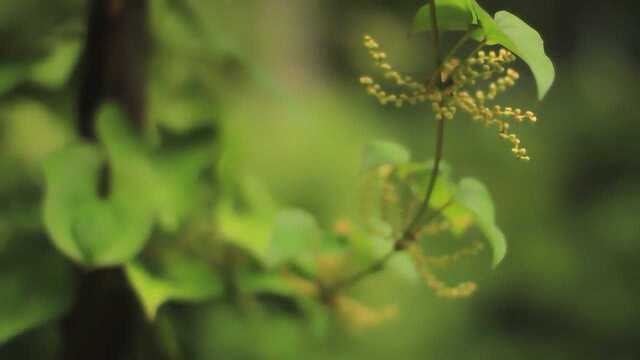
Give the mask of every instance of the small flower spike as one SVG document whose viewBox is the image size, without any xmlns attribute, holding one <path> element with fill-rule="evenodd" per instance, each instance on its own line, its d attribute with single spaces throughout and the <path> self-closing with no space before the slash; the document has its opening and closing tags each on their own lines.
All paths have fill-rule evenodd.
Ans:
<svg viewBox="0 0 640 360">
<path fill-rule="evenodd" d="M 414 244 L 408 248 L 409 253 L 413 260 L 417 270 L 429 288 L 433 290 L 437 296 L 449 299 L 461 299 L 469 297 L 477 290 L 477 284 L 473 282 L 463 282 L 453 286 L 449 286 L 439 279 L 433 272 L 430 267 L 429 260 L 422 252 L 419 245 Z"/>
<path fill-rule="evenodd" d="M 364 38 L 364 45 L 369 51 L 371 57 L 376 65 L 384 73 L 384 78 L 399 87 L 403 88 L 407 92 L 397 93 L 383 89 L 381 85 L 375 82 L 371 76 L 361 76 L 360 83 L 365 86 L 369 94 L 376 97 L 381 105 L 393 104 L 397 107 L 402 107 L 407 104 L 414 105 L 428 101 L 432 101 L 436 98 L 427 91 L 427 87 L 423 84 L 419 83 L 409 76 L 406 76 L 397 71 L 387 60 L 387 54 L 381 50 L 379 44 L 370 36 L 366 35 Z"/>
<path fill-rule="evenodd" d="M 496 127 L 499 137 L 512 145 L 512 152 L 517 159 L 528 161 L 530 158 L 520 139 L 511 129 L 514 123 L 537 122 L 537 117 L 533 112 L 499 105 L 490 106 L 486 103 L 494 101 L 498 96 L 513 87 L 520 78 L 518 72 L 508 66 L 517 60 L 515 55 L 504 48 L 497 51 L 479 51 L 463 61 L 456 58 L 449 59 L 441 66 L 440 73 L 442 84 L 451 79 L 449 85 L 443 89 L 423 84 L 403 75 L 388 62 L 386 53 L 380 49 L 380 45 L 368 34 L 364 39 L 364 45 L 368 50 L 377 67 L 383 71 L 384 78 L 406 91 L 399 93 L 386 90 L 370 76 L 361 76 L 360 81 L 370 95 L 375 96 L 382 105 L 392 104 L 399 107 L 429 102 L 437 120 L 453 120 L 459 109 L 470 115 L 471 119 L 482 124 L 486 127 Z M 486 89 L 478 89 L 479 82 L 488 82 Z"/>
</svg>

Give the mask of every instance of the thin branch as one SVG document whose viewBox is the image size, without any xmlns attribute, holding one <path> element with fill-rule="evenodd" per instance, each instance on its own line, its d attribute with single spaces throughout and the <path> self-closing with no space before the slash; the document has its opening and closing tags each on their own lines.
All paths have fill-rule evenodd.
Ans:
<svg viewBox="0 0 640 360">
<path fill-rule="evenodd" d="M 389 252 L 368 267 L 335 284 L 329 289 L 331 294 L 333 294 L 339 291 L 357 284 L 363 279 L 367 277 L 383 270 L 394 255 L 401 250 L 398 246 L 394 246 Z M 444 212 L 447 208 L 453 204 L 453 201 L 449 201 L 431 214 L 425 221 L 425 225 L 428 225 Z M 395 241 L 394 244 L 399 244 L 410 239 L 403 237 Z"/>
<path fill-rule="evenodd" d="M 436 150 L 434 163 L 424 200 L 423 201 L 420 208 L 416 214 L 413 221 L 408 226 L 403 237 L 404 240 L 408 240 L 413 239 L 415 228 L 419 223 L 420 221 L 428 212 L 430 201 L 433 194 L 439 173 L 440 164 L 443 155 L 444 141 L 444 124 L 446 120 L 442 119 L 437 121 Z"/>
<path fill-rule="evenodd" d="M 430 12 L 432 23 L 433 42 L 436 65 L 439 69 L 442 63 L 440 52 L 440 39 L 439 28 L 438 24 L 436 4 L 436 0 L 431 0 Z"/>
<path fill-rule="evenodd" d="M 453 57 L 464 44 L 470 39 L 473 32 L 474 31 L 470 29 L 461 37 L 446 55 L 443 60 L 443 63 L 445 63 Z"/>
<path fill-rule="evenodd" d="M 363 279 L 370 275 L 374 274 L 383 270 L 388 262 L 393 256 L 397 252 L 395 248 L 393 248 L 381 258 L 366 268 L 356 273 L 345 279 L 334 284 L 331 288 L 332 294 L 346 288 L 348 288 L 358 283 Z"/>
<path fill-rule="evenodd" d="M 436 148 L 434 164 L 424 200 L 414 219 L 409 225 L 404 233 L 403 237 L 400 241 L 396 243 L 396 248 L 401 248 L 403 247 L 401 243 L 407 240 L 412 240 L 414 236 L 415 227 L 428 210 L 431 198 L 436 182 L 439 171 L 439 168 L 443 152 L 444 134 L 444 125 L 445 119 L 437 120 Z M 436 0 L 431 0 L 431 16 L 433 31 L 436 63 L 438 67 L 442 66 L 442 61 L 440 53 L 440 38 L 437 15 L 437 4 Z"/>
<path fill-rule="evenodd" d="M 471 34 L 474 32 L 470 28 L 458 41 L 445 56 L 435 72 L 432 75 L 429 81 L 428 88 L 433 88 L 437 81 L 440 77 L 445 65 L 457 52 L 461 47 L 465 45 L 467 41 L 471 38 Z"/>
<path fill-rule="evenodd" d="M 325 295 L 331 296 L 340 290 L 354 285 L 358 283 L 363 279 L 384 269 L 386 265 L 395 253 L 404 250 L 407 241 L 415 241 L 415 228 L 423 217 L 427 212 L 435 186 L 443 153 L 444 127 L 445 119 L 437 121 L 436 151 L 434 165 L 428 186 L 426 195 L 413 221 L 409 223 L 401 238 L 395 241 L 392 249 L 385 255 L 363 270 L 354 274 L 346 279 L 339 281 L 329 288 L 325 288 Z M 440 36 L 437 18 L 436 4 L 436 0 L 431 0 L 431 18 L 433 26 L 433 34 L 434 56 L 438 70 L 442 65 L 442 60 L 440 52 Z"/>
<path fill-rule="evenodd" d="M 450 200 L 438 209 L 430 214 L 424 221 L 424 225 L 428 225 L 434 220 L 441 215 L 448 208 L 454 203 L 453 199 L 451 200 Z"/>
</svg>

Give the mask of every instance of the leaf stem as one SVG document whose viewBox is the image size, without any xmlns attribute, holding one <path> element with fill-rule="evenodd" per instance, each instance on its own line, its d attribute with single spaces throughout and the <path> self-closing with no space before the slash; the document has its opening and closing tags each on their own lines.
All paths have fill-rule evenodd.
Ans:
<svg viewBox="0 0 640 360">
<path fill-rule="evenodd" d="M 440 51 L 440 33 L 438 24 L 436 4 L 436 0 L 431 0 L 430 14 L 432 22 L 433 34 L 433 38 L 434 54 L 437 68 L 441 67 L 442 61 Z"/>
<path fill-rule="evenodd" d="M 348 288 L 358 283 L 363 279 L 371 275 L 383 270 L 388 262 L 398 250 L 394 247 L 382 257 L 370 265 L 366 268 L 356 273 L 345 279 L 334 284 L 331 288 L 331 293 L 335 293 L 346 288 Z"/>
<path fill-rule="evenodd" d="M 407 227 L 401 239 L 395 243 L 395 248 L 402 250 L 404 247 L 404 242 L 408 240 L 412 241 L 415 238 L 414 229 L 426 212 L 427 212 L 436 181 L 443 152 L 444 130 L 444 119 L 437 121 L 436 147 L 434 164 L 427 189 L 426 195 L 414 219 Z M 431 0 L 431 18 L 433 26 L 433 39 L 437 68 L 436 73 L 440 72 L 439 68 L 443 65 L 440 53 L 440 38 L 436 7 L 437 7 L 436 0 Z"/>
<path fill-rule="evenodd" d="M 433 194 L 439 173 L 440 164 L 443 155 L 444 141 L 444 127 L 445 119 L 437 120 L 436 146 L 434 163 L 424 200 L 423 201 L 414 219 L 407 228 L 403 237 L 404 240 L 413 240 L 416 226 L 418 225 L 421 219 L 425 216 L 428 211 L 431 198 Z"/>
</svg>

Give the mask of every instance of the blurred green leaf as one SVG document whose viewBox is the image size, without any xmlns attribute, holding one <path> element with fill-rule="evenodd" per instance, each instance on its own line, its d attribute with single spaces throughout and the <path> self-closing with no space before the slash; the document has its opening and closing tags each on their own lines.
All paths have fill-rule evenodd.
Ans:
<svg viewBox="0 0 640 360">
<path fill-rule="evenodd" d="M 57 88 L 63 85 L 72 72 L 80 54 L 81 50 L 81 42 L 78 40 L 69 40 L 65 41 L 60 41 L 55 47 L 50 55 L 42 61 L 36 63 L 31 67 L 30 76 L 31 80 L 41 85 L 51 88 Z"/>
<path fill-rule="evenodd" d="M 458 237 L 466 233 L 467 230 L 473 225 L 473 221 L 475 217 L 473 213 L 463 206 L 458 203 L 453 202 L 443 210 L 443 214 L 445 218 L 449 221 L 450 226 L 449 228 L 452 234 Z"/>
<path fill-rule="evenodd" d="M 365 229 L 369 236 L 379 236 L 389 241 L 394 236 L 398 236 L 406 227 L 425 198 L 428 185 L 431 178 L 433 167 L 433 161 L 420 163 L 410 162 L 395 165 L 388 173 L 373 172 L 365 176 L 361 200 L 362 204 L 361 219 L 365 225 Z M 451 168 L 443 161 L 440 166 L 440 170 L 429 206 L 434 209 L 439 209 L 451 201 L 456 187 L 451 178 Z"/>
<path fill-rule="evenodd" d="M 269 219 L 258 216 L 254 213 L 246 212 L 241 212 L 234 210 L 232 205 L 226 202 L 221 202 L 218 207 L 216 219 L 222 233 L 226 240 L 240 247 L 264 263 L 266 263 L 268 258 L 269 236 L 272 227 L 272 223 Z"/>
<path fill-rule="evenodd" d="M 162 226 L 169 231 L 176 231 L 199 205 L 204 205 L 207 199 L 208 185 L 202 178 L 204 171 L 211 165 L 213 156 L 210 143 L 206 141 L 199 143 L 194 143 L 180 149 L 160 151 L 154 155 L 153 161 L 157 179 L 156 186 L 152 189 L 157 211 L 157 215 Z"/>
<path fill-rule="evenodd" d="M 135 132 L 127 122 L 126 116 L 114 107 L 105 107 L 99 118 L 98 123 L 100 137 L 106 146 L 109 159 L 115 173 L 129 174 L 121 181 L 116 177 L 113 185 L 129 188 L 136 192 L 137 199 L 142 202 L 148 202 L 161 226 L 167 231 L 176 231 L 197 206 L 205 200 L 206 184 L 201 178 L 204 171 L 212 162 L 211 146 L 213 139 L 210 135 L 171 147 L 157 149 L 145 144 L 140 135 Z"/>
<path fill-rule="evenodd" d="M 218 202 L 216 221 L 225 239 L 246 250 L 267 266 L 278 266 L 286 262 L 292 262 L 306 271 L 314 272 L 315 262 L 313 256 L 320 248 L 322 244 L 322 233 L 314 217 L 306 212 L 298 209 L 290 209 L 278 210 L 278 206 L 264 186 L 253 178 L 247 178 L 240 183 L 239 194 L 234 197 L 231 193 Z"/>
<path fill-rule="evenodd" d="M 394 165 L 403 164 L 409 162 L 411 157 L 410 152 L 403 146 L 395 143 L 378 141 L 368 145 L 365 151 L 364 160 L 364 164 L 363 166 L 365 171 L 371 170 L 383 165 Z"/>
<path fill-rule="evenodd" d="M 61 123 L 62 119 L 55 114 L 51 109 L 40 102 L 23 99 L 17 99 L 0 110 L 1 133 L 0 137 L 2 142 L 0 148 L 4 152 L 39 170 L 43 160 L 55 150 L 61 148 L 65 143 L 70 135 Z"/>
<path fill-rule="evenodd" d="M 226 240 L 242 248 L 264 263 L 269 263 L 269 242 L 272 229 L 277 210 L 277 204 L 263 184 L 252 178 L 248 177 L 239 182 L 239 195 L 228 194 L 217 202 L 216 221 L 222 233 Z"/>
<path fill-rule="evenodd" d="M 129 123 L 127 117 L 114 105 L 103 106 L 98 116 L 98 134 L 105 146 L 107 156 L 103 156 L 96 147 L 84 144 L 74 145 L 66 148 L 49 158 L 45 166 L 45 174 L 48 186 L 45 207 L 45 221 L 56 245 L 66 254 L 75 260 L 88 265 L 101 266 L 112 265 L 128 261 L 135 256 L 145 243 L 155 218 L 165 230 L 176 231 L 199 202 L 204 202 L 204 183 L 199 181 L 202 172 L 210 163 L 210 138 L 173 148 L 157 150 L 146 144 Z M 110 193 L 103 199 L 98 192 L 98 185 L 100 181 L 109 183 Z M 99 171 L 109 170 L 104 174 L 111 175 L 106 179 L 99 177 Z"/>
<path fill-rule="evenodd" d="M 137 260 L 127 264 L 125 268 L 128 280 L 135 291 L 143 306 L 148 319 L 154 320 L 160 307 L 169 301 L 190 302 L 199 302 L 211 299 L 223 294 L 224 287 L 217 273 L 206 263 L 196 258 L 179 255 L 164 258 L 160 263 L 149 266 L 141 261 Z"/>
<path fill-rule="evenodd" d="M 415 270 L 415 264 L 407 252 L 397 252 L 389 261 L 386 267 L 387 268 L 403 279 L 410 282 L 415 282 L 419 280 L 419 276 Z M 393 250 L 395 239 L 391 239 L 373 236 L 367 236 L 366 241 L 371 244 L 371 250 L 370 259 L 366 260 L 369 265 L 375 259 L 379 259 L 387 255 L 391 251 Z"/>
<path fill-rule="evenodd" d="M 0 345 L 15 336 L 29 329 L 39 326 L 64 314 L 71 307 L 73 287 L 70 264 L 48 247 L 45 238 L 39 237 L 34 238 L 24 237 L 17 240 L 10 240 L 8 246 L 0 248 L 0 320 Z"/>
<path fill-rule="evenodd" d="M 306 212 L 298 209 L 289 209 L 281 211 L 277 214 L 271 235 L 269 256 L 269 260 L 272 265 L 276 266 L 286 262 L 291 261 L 308 271 L 314 273 L 315 261 L 313 255 L 319 251 L 322 234 L 314 217 Z"/>
<path fill-rule="evenodd" d="M 456 202 L 471 211 L 475 216 L 478 225 L 486 237 L 492 249 L 493 255 L 493 266 L 495 267 L 502 261 L 506 254 L 507 246 L 505 236 L 495 223 L 495 211 L 492 198 L 485 185 L 475 179 L 469 178 L 464 178 L 460 183 L 457 191 L 455 197 Z"/>
<path fill-rule="evenodd" d="M 400 177 L 399 181 L 406 182 L 410 187 L 416 201 L 420 202 L 424 200 L 428 186 L 432 175 L 434 162 L 432 161 L 421 163 L 412 163 L 403 165 L 398 167 L 398 173 Z M 437 209 L 441 208 L 451 200 L 456 186 L 452 179 L 452 170 L 448 163 L 442 161 L 439 167 L 439 171 L 433 193 L 431 197 L 430 207 Z"/>
<path fill-rule="evenodd" d="M 477 21 L 475 13 L 472 9 L 471 1 L 467 0 L 437 0 L 437 12 L 438 28 L 442 30 L 453 31 L 466 31 Z M 431 8 L 431 2 L 420 8 L 415 17 L 413 28 L 414 32 L 421 32 L 432 30 Z"/>
<path fill-rule="evenodd" d="M 135 178 L 135 172 L 122 172 L 118 169 L 114 169 L 113 189 L 108 198 L 102 198 L 98 193 L 99 174 L 104 160 L 96 147 L 85 144 L 75 144 L 56 152 L 47 159 L 44 170 L 47 187 L 44 205 L 44 222 L 53 242 L 59 250 L 77 262 L 91 266 L 108 266 L 123 263 L 133 258 L 143 247 L 150 233 L 152 218 L 151 210 L 144 199 L 139 198 L 139 194 L 133 189 L 123 185 L 130 179 Z"/>
</svg>

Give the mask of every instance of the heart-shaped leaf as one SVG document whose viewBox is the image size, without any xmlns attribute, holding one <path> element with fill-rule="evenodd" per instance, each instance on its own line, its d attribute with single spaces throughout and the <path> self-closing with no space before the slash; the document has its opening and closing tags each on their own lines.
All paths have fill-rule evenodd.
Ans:
<svg viewBox="0 0 640 360">
<path fill-rule="evenodd" d="M 199 202 L 204 202 L 205 185 L 200 179 L 202 172 L 211 162 L 210 137 L 177 147 L 157 149 L 146 143 L 130 124 L 126 116 L 116 106 L 108 105 L 102 108 L 98 117 L 98 129 L 99 137 L 106 150 L 105 156 L 95 145 L 83 144 L 72 145 L 51 156 L 44 167 L 47 184 L 47 195 L 45 203 L 45 222 L 55 244 L 61 251 L 77 261 L 90 266 L 105 266 L 118 264 L 131 260 L 144 245 L 155 219 L 166 231 L 176 231 Z M 99 194 L 98 190 L 100 182 L 109 184 L 109 192 L 106 197 Z"/>
<path fill-rule="evenodd" d="M 545 52 L 544 43 L 538 32 L 518 17 L 506 11 L 499 11 L 493 19 L 475 0 L 473 0 L 473 10 L 482 29 L 473 33 L 473 37 L 479 41 L 484 41 L 489 45 L 500 45 L 510 50 L 524 61 L 530 68 L 536 81 L 538 92 L 538 97 L 541 101 L 545 96 L 554 82 L 555 76 L 555 70 L 553 64 Z"/>
<path fill-rule="evenodd" d="M 286 262 L 292 262 L 311 273 L 315 273 L 315 260 L 314 255 L 318 253 L 321 244 L 322 236 L 321 231 L 314 217 L 306 212 L 298 209 L 288 209 L 279 212 L 276 217 L 274 226 L 271 234 L 270 245 L 269 259 L 272 265 L 276 266 Z"/>
<path fill-rule="evenodd" d="M 163 256 L 161 261 L 150 265 L 140 260 L 133 261 L 126 266 L 126 272 L 128 280 L 135 291 L 143 306 L 147 317 L 154 320 L 160 307 L 170 301 L 187 302 L 191 303 L 205 301 L 221 295 L 224 289 L 222 282 L 216 272 L 207 264 L 201 260 L 180 255 Z"/>
<path fill-rule="evenodd" d="M 263 184 L 251 177 L 247 177 L 238 183 L 239 193 L 236 197 L 230 194 L 218 200 L 216 212 L 216 218 L 217 224 L 226 240 L 245 250 L 265 264 L 269 262 L 270 236 L 277 211 L 277 204 Z"/>
<path fill-rule="evenodd" d="M 98 192 L 99 177 L 104 163 L 104 158 L 96 147 L 88 144 L 75 144 L 67 147 L 55 153 L 47 159 L 44 170 L 47 187 L 44 205 L 44 218 L 46 227 L 55 246 L 63 253 L 78 262 L 90 266 L 107 266 L 119 264 L 130 260 L 142 249 L 150 232 L 152 220 L 152 212 L 144 198 L 124 185 L 135 173 L 131 172 L 114 172 L 114 177 L 119 181 L 114 181 L 111 193 L 107 198 L 102 198 Z"/>
<path fill-rule="evenodd" d="M 507 246 L 505 236 L 495 223 L 495 211 L 492 198 L 485 185 L 475 179 L 469 178 L 464 178 L 460 183 L 454 199 L 458 204 L 463 206 L 473 213 L 477 224 L 486 237 L 492 249 L 493 255 L 493 266 L 495 267 L 502 261 L 506 254 Z"/>
<path fill-rule="evenodd" d="M 510 50 L 524 61 L 530 68 L 536 81 L 538 97 L 540 100 L 544 98 L 553 84 L 555 77 L 555 70 L 553 64 L 545 52 L 544 43 L 538 32 L 518 17 L 506 11 L 500 11 L 493 17 L 474 0 L 437 0 L 437 16 L 439 29 L 446 31 L 456 31 L 471 30 L 471 37 L 478 41 L 484 41 L 488 45 L 500 45 Z M 432 25 L 430 3 L 420 8 L 414 20 L 414 31 L 419 32 L 431 30 Z"/>
<path fill-rule="evenodd" d="M 148 202 L 161 226 L 168 231 L 176 231 L 198 204 L 205 200 L 206 184 L 201 178 L 203 171 L 210 166 L 212 157 L 211 146 L 214 137 L 208 134 L 189 142 L 183 142 L 175 146 L 169 146 L 162 148 L 153 147 L 143 142 L 127 123 L 126 118 L 116 107 L 108 106 L 101 113 L 98 124 L 101 141 L 105 144 L 110 163 L 116 173 L 132 173 L 136 176 L 126 178 L 122 186 L 132 189 L 136 192 L 138 198 Z M 114 186 L 119 186 L 118 179 L 116 177 Z"/>
<path fill-rule="evenodd" d="M 436 3 L 436 12 L 439 29 L 449 31 L 467 31 L 471 26 L 477 22 L 476 16 L 469 0 L 438 0 Z M 422 32 L 432 30 L 431 2 L 421 7 L 418 12 L 414 20 L 413 28 L 414 32 Z"/>
<path fill-rule="evenodd" d="M 52 88 L 57 88 L 63 85 L 70 76 L 79 56 L 81 52 L 82 45 L 80 40 L 76 39 L 74 40 L 60 41 L 53 49 L 51 54 L 45 59 L 34 64 L 30 70 L 30 79 L 38 84 Z"/>
<path fill-rule="evenodd" d="M 543 99 L 553 84 L 555 77 L 555 69 L 552 62 L 545 52 L 544 43 L 538 32 L 518 17 L 506 11 L 501 11 L 495 14 L 495 21 L 501 34 L 497 34 L 496 41 L 500 41 L 500 44 L 512 51 L 526 62 L 529 66 L 533 74 L 537 84 L 538 92 L 538 98 Z"/>
<path fill-rule="evenodd" d="M 377 141 L 369 144 L 365 150 L 363 167 L 365 171 L 373 170 L 383 165 L 396 165 L 408 163 L 412 157 L 410 153 L 404 146 L 390 142 Z"/>
</svg>

